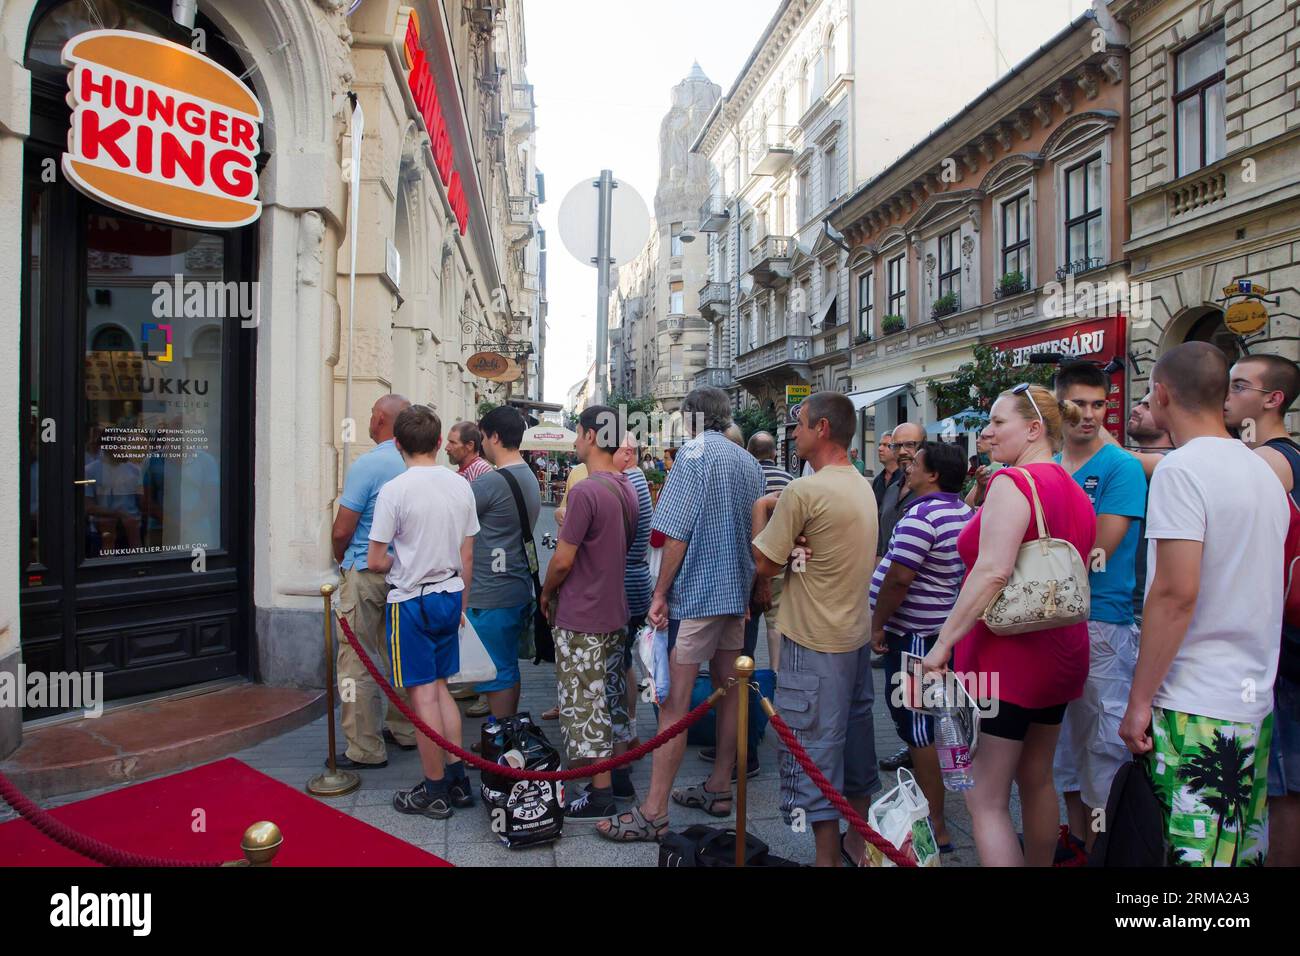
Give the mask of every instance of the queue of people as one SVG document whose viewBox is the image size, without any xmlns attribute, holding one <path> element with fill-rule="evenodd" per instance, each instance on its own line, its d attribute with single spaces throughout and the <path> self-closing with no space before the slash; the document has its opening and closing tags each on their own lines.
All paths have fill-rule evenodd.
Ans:
<svg viewBox="0 0 1300 956">
<path fill-rule="evenodd" d="M 449 429 L 448 448 L 459 490 L 424 473 L 441 437 L 436 415 L 393 395 L 376 402 L 370 432 L 378 446 L 350 470 L 333 536 L 343 576 L 339 608 L 431 726 L 455 734 L 460 726 L 444 682 L 456 669 L 447 643 L 464 611 L 497 664 L 497 680 L 477 688 L 493 716 L 506 717 L 520 706 L 517 655 L 537 601 L 554 624 L 558 721 L 566 760 L 573 767 L 623 753 L 634 744 L 633 638 L 645 622 L 668 634 L 671 682 L 657 721 L 662 731 L 685 715 L 702 665 L 716 687 L 732 679 L 737 656 L 754 653 L 764 617 L 777 709 L 819 768 L 864 816 L 884 771 L 910 766 L 926 799 L 940 853 L 954 846 L 934 718 L 902 706 L 895 691 L 906 654 L 920 659 L 927 674 L 960 679 L 980 703 L 979 734 L 964 795 L 981 864 L 1044 866 L 1094 849 L 1115 775 L 1136 756 L 1162 806 L 1162 838 L 1171 863 L 1202 865 L 1295 864 L 1300 850 L 1300 624 L 1284 618 L 1289 524 L 1300 512 L 1300 453 L 1282 419 L 1300 393 L 1300 369 L 1275 356 L 1246 356 L 1229 369 L 1221 350 L 1190 342 L 1162 355 L 1129 419 L 1130 448 L 1119 445 L 1105 425 L 1110 378 L 1091 362 L 1064 365 L 1051 388 L 1022 384 L 994 398 L 973 459 L 909 422 L 880 437 L 881 470 L 869 479 L 851 451 L 857 413 L 840 393 L 816 392 L 802 404 L 794 442 L 805 472 L 798 479 L 779 467 L 771 434 L 734 435 L 730 401 L 721 389 L 697 388 L 683 402 L 683 420 L 692 428 L 653 507 L 639 436 L 617 432 L 617 410 L 593 405 L 581 415 L 555 552 L 539 594 L 534 594 L 527 550 L 541 504 L 537 480 L 518 452 L 523 418 L 510 408 Z M 565 816 L 617 842 L 657 840 L 668 830 L 674 805 L 726 817 L 734 807 L 736 713 L 734 693 L 717 705 L 717 744 L 700 755 L 712 763 L 703 781 L 678 783 L 686 741 L 680 736 L 653 753 L 649 791 L 637 795 L 627 770 L 599 776 L 570 799 Z M 811 823 L 819 866 L 862 865 L 866 848 L 787 751 L 779 764 L 782 814 Z M 410 725 L 388 719 L 372 688 L 344 708 L 345 766 L 383 766 L 386 745 L 414 746 Z M 425 781 L 394 798 L 399 810 L 440 817 L 472 800 L 457 761 L 437 759 L 420 740 Z M 885 708 L 904 746 L 878 761 L 874 727 L 873 650 L 886 670 Z M 1049 583 L 1024 574 L 1048 544 L 1078 559 Z M 341 648 L 339 675 L 368 681 Z M 1019 795 L 1021 827 L 1012 822 L 1012 784 Z M 760 770 L 752 747 L 747 776 Z"/>
</svg>

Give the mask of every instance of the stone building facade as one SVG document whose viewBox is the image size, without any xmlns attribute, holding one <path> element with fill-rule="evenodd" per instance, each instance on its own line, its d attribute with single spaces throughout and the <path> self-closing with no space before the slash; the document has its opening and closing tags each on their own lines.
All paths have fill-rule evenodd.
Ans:
<svg viewBox="0 0 1300 956">
<path fill-rule="evenodd" d="M 1213 341 L 1232 359 L 1246 350 L 1300 359 L 1300 113 L 1296 99 L 1300 83 L 1300 3 L 1295 0 L 1236 0 L 1193 3 L 1188 0 L 1118 0 L 1109 7 L 1130 32 L 1131 108 L 1130 234 L 1125 245 L 1134 282 L 1142 284 L 1153 305 L 1149 322 L 1133 327 L 1130 344 L 1133 360 L 1131 394 L 1144 391 L 1152 363 L 1164 350 L 1188 340 Z M 1225 288 L 1244 279 L 1267 289 L 1267 325 L 1241 338 L 1225 326 Z M 1300 429 L 1295 412 L 1288 419 L 1292 432 Z"/>
<path fill-rule="evenodd" d="M 636 396 L 651 395 L 658 400 L 665 416 L 672 420 L 696 375 L 707 366 L 709 325 L 699 315 L 699 288 L 708 267 L 708 244 L 697 240 L 695 218 L 709 190 L 709 165 L 690 148 L 722 92 L 695 63 L 691 73 L 673 88 L 671 107 L 661 122 L 659 137 L 659 177 L 654 198 L 654 218 L 647 242 L 635 259 L 619 267 L 617 288 L 611 295 L 611 381 L 614 388 Z"/>
<path fill-rule="evenodd" d="M 1 435 L 0 497 L 11 503 L 0 518 L 0 668 L 103 672 L 110 700 L 242 675 L 276 685 L 321 686 L 321 584 L 334 579 L 329 535 L 350 447 L 354 457 L 369 449 L 366 426 L 373 399 L 392 390 L 435 406 L 446 424 L 474 415 L 478 400 L 505 396 L 505 387 L 471 377 L 464 361 L 485 342 L 525 361 L 512 395 L 539 388 L 544 287 L 532 116 L 520 2 L 348 0 L 199 0 L 195 32 L 172 21 L 169 0 L 14 0 L 0 7 L 0 175 L 15 188 L 0 205 L 0 312 L 17 347 L 0 359 L 13 386 L 0 395 L 0 413 L 24 426 Z M 43 176 L 68 141 L 67 73 L 58 53 L 71 36 L 107 26 L 197 45 L 244 83 L 263 109 L 258 166 L 260 219 L 239 229 L 186 232 L 101 207 L 56 176 Z M 255 319 L 206 314 L 175 320 L 175 368 L 209 373 L 205 401 L 167 402 L 120 381 L 107 393 L 88 374 L 95 363 L 160 367 L 150 354 L 140 290 L 174 270 L 233 282 L 252 295 Z M 130 521 L 95 507 L 89 470 L 148 473 L 152 459 L 103 459 L 101 427 L 147 433 L 174 415 L 210 442 L 191 469 L 168 461 L 148 483 L 157 514 Z M 18 746 L 24 714 L 0 710 L 0 757 Z M 358 170 L 351 169 L 351 93 L 366 114 Z M 357 234 L 356 289 L 349 289 L 351 231 Z M 54 421 L 60 440 L 41 443 L 37 427 Z M 349 221 L 349 182 L 357 182 L 359 214 Z M 351 409 L 344 407 L 349 356 L 352 368 Z M 204 529 L 203 548 L 190 549 L 196 527 Z M 86 282 L 83 296 L 60 293 Z"/>
<path fill-rule="evenodd" d="M 939 421 L 964 409 L 938 407 L 929 383 L 947 381 L 980 343 L 996 347 L 1019 365 L 1034 352 L 1065 354 L 1102 362 L 1124 361 L 1129 310 L 1125 202 L 1129 175 L 1125 30 L 1102 11 L 1081 16 L 900 159 L 860 188 L 829 217 L 850 243 L 848 304 L 853 332 L 851 397 L 860 412 L 864 460 L 876 466 L 876 436 L 905 421 L 929 424 L 929 431 L 942 431 Z M 1123 367 L 1113 368 L 1109 426 L 1118 434 L 1127 418 Z"/>
</svg>

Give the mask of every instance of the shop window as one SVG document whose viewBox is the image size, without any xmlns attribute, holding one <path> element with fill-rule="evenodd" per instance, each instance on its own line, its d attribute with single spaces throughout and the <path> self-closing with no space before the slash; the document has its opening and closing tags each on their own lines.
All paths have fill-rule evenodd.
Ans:
<svg viewBox="0 0 1300 956">
<path fill-rule="evenodd" d="M 110 0 L 70 0 L 54 7 L 41 17 L 32 32 L 28 52 L 28 65 L 36 64 L 61 71 L 66 69 L 61 60 L 61 53 L 64 46 L 72 37 L 88 31 L 102 29 L 116 29 L 162 37 L 157 16 L 151 17 L 148 12 L 128 9 L 128 4 Z"/>
<path fill-rule="evenodd" d="M 1177 176 L 1182 176 L 1211 164 L 1222 158 L 1226 153 L 1225 104 L 1226 89 L 1225 78 L 1226 52 L 1224 28 L 1220 27 L 1176 55 L 1174 104 Z"/>
</svg>

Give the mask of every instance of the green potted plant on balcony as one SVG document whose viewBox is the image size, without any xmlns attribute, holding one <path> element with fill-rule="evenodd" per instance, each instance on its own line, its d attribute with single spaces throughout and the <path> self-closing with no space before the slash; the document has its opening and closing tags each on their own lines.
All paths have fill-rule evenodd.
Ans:
<svg viewBox="0 0 1300 956">
<path fill-rule="evenodd" d="M 898 315 L 885 315 L 881 321 L 881 327 L 884 334 L 888 335 L 900 332 L 905 328 L 905 321 L 903 317 Z"/>
<path fill-rule="evenodd" d="M 932 318 L 940 317 L 957 311 L 958 307 L 958 297 L 956 292 L 949 292 L 935 300 L 932 306 L 931 313 Z"/>
<path fill-rule="evenodd" d="M 997 289 L 998 297 L 1004 297 L 1017 294 L 1026 290 L 1028 285 L 1026 278 L 1021 271 L 1016 270 L 1003 275 L 999 280 Z"/>
</svg>

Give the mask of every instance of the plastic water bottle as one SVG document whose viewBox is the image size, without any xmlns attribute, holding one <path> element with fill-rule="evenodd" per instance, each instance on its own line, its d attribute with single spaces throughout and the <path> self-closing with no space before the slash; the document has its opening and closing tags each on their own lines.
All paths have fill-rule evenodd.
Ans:
<svg viewBox="0 0 1300 956">
<path fill-rule="evenodd" d="M 947 790 L 960 792 L 971 789 L 974 783 L 969 742 L 966 732 L 956 717 L 956 711 L 949 706 L 939 710 L 936 720 L 936 751 L 944 785 Z"/>
</svg>

